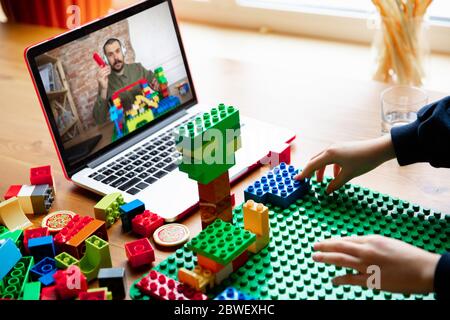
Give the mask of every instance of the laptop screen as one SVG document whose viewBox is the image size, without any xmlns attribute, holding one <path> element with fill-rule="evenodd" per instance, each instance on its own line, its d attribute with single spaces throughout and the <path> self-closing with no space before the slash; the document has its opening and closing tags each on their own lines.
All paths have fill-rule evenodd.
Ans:
<svg viewBox="0 0 450 320">
<path fill-rule="evenodd" d="M 98 29 L 84 34 L 77 38 L 37 56 L 35 60 L 46 95 L 51 113 L 47 109 L 48 117 L 52 116 L 54 121 L 53 128 L 54 134 L 58 136 L 59 147 L 64 161 L 72 168 L 92 157 L 98 155 L 127 138 L 144 130 L 193 101 L 195 97 L 188 73 L 187 66 L 180 42 L 175 20 L 169 2 L 163 2 Z"/>
</svg>

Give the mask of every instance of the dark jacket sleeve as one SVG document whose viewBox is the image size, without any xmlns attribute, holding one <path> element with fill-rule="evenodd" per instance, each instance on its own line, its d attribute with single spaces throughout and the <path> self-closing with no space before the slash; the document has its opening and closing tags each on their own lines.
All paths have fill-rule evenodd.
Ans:
<svg viewBox="0 0 450 320">
<path fill-rule="evenodd" d="M 437 299 L 440 300 L 450 300 L 450 253 L 445 253 L 447 254 L 442 255 L 440 259 L 436 268 L 434 282 L 434 287 Z"/>
<path fill-rule="evenodd" d="M 392 140 L 398 162 L 402 166 L 420 162 L 428 162 L 434 167 L 438 168 L 443 167 L 450 168 L 450 96 L 446 98 L 422 108 L 418 113 L 418 119 L 411 124 L 399 127 L 394 127 L 391 131 Z"/>
</svg>

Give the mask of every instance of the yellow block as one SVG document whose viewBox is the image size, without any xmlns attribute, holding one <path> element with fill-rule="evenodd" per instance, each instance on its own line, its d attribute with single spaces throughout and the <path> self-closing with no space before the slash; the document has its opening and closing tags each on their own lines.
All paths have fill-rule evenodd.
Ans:
<svg viewBox="0 0 450 320">
<path fill-rule="evenodd" d="M 269 217 L 269 211 L 267 207 L 252 200 L 249 200 L 244 204 L 243 209 L 244 225 L 244 229 L 245 229 L 259 236 L 265 236 L 270 234 Z"/>
</svg>

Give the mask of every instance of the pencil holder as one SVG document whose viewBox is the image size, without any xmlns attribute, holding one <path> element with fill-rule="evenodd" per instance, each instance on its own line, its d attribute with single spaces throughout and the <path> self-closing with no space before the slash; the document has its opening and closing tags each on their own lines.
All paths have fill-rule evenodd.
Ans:
<svg viewBox="0 0 450 320">
<path fill-rule="evenodd" d="M 430 48 L 428 38 L 428 22 L 424 17 L 407 19 L 402 17 L 400 18 L 378 18 L 375 24 L 377 26 L 373 43 L 373 49 L 376 61 L 375 66 L 375 70 L 373 78 L 378 81 L 401 85 L 407 85 L 420 87 L 423 86 L 428 67 L 430 52 Z"/>
</svg>

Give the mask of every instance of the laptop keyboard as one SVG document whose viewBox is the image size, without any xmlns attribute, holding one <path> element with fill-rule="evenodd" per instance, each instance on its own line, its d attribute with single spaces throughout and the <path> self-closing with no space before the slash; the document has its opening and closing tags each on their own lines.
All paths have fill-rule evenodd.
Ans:
<svg viewBox="0 0 450 320">
<path fill-rule="evenodd" d="M 172 129 L 170 129 L 130 152 L 113 162 L 99 169 L 88 177 L 132 195 L 137 194 L 179 167 L 175 162 L 180 155 L 176 148 L 172 133 Z M 181 123 L 184 124 L 196 118 L 200 113 Z"/>
</svg>

